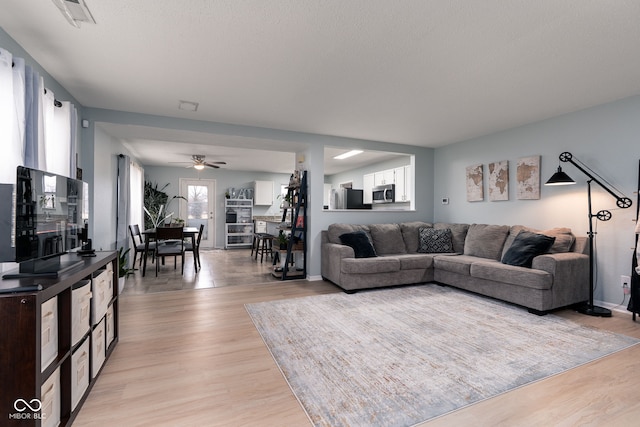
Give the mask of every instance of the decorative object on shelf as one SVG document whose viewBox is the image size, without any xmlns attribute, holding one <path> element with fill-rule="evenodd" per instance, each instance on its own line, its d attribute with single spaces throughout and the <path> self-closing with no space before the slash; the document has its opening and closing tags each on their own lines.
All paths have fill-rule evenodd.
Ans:
<svg viewBox="0 0 640 427">
<path fill-rule="evenodd" d="M 535 156 L 523 157 L 518 159 L 516 168 L 517 190 L 517 199 L 522 200 L 535 200 L 540 199 L 540 155 Z"/>
<path fill-rule="evenodd" d="M 627 208 L 631 207 L 632 203 L 631 199 L 627 197 L 619 190 L 609 187 L 595 177 L 596 173 L 583 163 L 573 157 L 570 152 L 564 152 L 559 155 L 560 162 L 568 162 L 572 164 L 589 178 L 587 181 L 588 195 L 588 205 L 589 227 L 588 235 L 590 264 L 589 273 L 589 300 L 586 305 L 578 309 L 579 312 L 587 315 L 603 317 L 611 317 L 611 310 L 601 307 L 595 306 L 593 293 L 594 289 L 594 266 L 595 262 L 594 253 L 594 242 L 593 219 L 596 218 L 601 221 L 607 221 L 611 219 L 612 215 L 610 211 L 606 210 L 602 210 L 594 214 L 592 210 L 591 181 L 596 183 L 616 199 L 616 205 L 620 208 Z M 575 181 L 562 171 L 561 165 L 559 166 L 557 172 L 544 184 L 554 186 L 575 184 Z"/>
<path fill-rule="evenodd" d="M 279 243 L 279 248 L 283 250 L 286 250 L 288 246 L 289 240 L 286 234 L 286 233 L 281 231 L 278 235 L 277 237 L 278 245 Z"/>
<path fill-rule="evenodd" d="M 477 164 L 466 167 L 466 181 L 467 201 L 471 202 L 480 201 L 484 200 L 483 187 L 483 164 Z"/>
</svg>

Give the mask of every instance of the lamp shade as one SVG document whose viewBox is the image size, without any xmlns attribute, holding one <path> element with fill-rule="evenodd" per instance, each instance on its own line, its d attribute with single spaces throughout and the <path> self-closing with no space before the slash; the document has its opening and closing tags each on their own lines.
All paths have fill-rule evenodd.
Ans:
<svg viewBox="0 0 640 427">
<path fill-rule="evenodd" d="M 551 178 L 544 185 L 568 185 L 575 184 L 575 181 L 571 178 L 564 172 L 562 170 L 559 165 L 557 172 L 553 174 Z"/>
</svg>

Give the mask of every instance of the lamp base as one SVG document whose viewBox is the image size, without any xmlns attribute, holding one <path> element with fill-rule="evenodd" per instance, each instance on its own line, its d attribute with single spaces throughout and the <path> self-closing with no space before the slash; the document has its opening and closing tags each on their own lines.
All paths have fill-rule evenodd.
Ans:
<svg viewBox="0 0 640 427">
<path fill-rule="evenodd" d="M 603 317 L 612 317 L 612 313 L 611 310 L 601 307 L 588 304 L 579 307 L 577 310 L 579 313 L 592 316 Z"/>
</svg>

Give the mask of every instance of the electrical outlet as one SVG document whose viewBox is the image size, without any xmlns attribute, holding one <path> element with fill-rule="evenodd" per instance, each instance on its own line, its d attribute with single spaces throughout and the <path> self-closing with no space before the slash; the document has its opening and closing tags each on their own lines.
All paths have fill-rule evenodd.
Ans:
<svg viewBox="0 0 640 427">
<path fill-rule="evenodd" d="M 624 288 L 630 286 L 630 276 L 625 275 L 621 275 L 620 278 L 620 286 Z"/>
</svg>

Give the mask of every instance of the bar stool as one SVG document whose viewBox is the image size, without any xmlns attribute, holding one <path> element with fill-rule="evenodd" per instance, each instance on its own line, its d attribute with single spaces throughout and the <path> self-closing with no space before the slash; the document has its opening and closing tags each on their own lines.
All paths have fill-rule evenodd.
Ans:
<svg viewBox="0 0 640 427">
<path fill-rule="evenodd" d="M 254 233 L 254 242 L 252 249 L 252 254 L 254 253 L 253 248 L 255 248 L 255 253 L 254 258 L 256 261 L 259 253 L 261 257 L 260 261 L 263 262 L 264 256 L 265 254 L 269 255 L 273 258 L 272 242 L 274 236 L 267 233 Z"/>
</svg>

